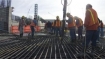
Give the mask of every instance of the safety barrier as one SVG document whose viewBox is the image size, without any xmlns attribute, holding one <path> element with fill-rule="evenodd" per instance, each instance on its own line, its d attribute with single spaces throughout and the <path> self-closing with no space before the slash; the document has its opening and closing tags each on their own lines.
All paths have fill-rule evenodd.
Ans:
<svg viewBox="0 0 105 59">
<path fill-rule="evenodd" d="M 28 33 L 31 32 L 30 26 L 29 25 L 25 27 L 24 28 L 24 33 Z"/>
<path fill-rule="evenodd" d="M 18 26 L 11 26 L 11 33 L 19 33 Z M 31 31 L 30 26 L 28 25 L 24 27 L 24 33 L 30 33 Z M 38 26 L 36 26 L 35 29 L 36 32 L 39 32 L 40 31 L 40 27 Z"/>
<path fill-rule="evenodd" d="M 11 26 L 11 33 L 19 33 L 18 26 Z"/>
</svg>

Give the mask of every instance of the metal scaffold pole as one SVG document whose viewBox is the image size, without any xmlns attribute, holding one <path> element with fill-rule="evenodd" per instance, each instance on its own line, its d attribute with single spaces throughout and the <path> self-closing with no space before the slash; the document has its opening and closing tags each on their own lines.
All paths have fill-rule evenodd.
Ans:
<svg viewBox="0 0 105 59">
<path fill-rule="evenodd" d="M 66 15 L 67 4 L 67 0 L 64 0 L 63 10 L 63 14 L 62 27 L 62 40 L 64 36 L 65 23 L 66 17 Z"/>
</svg>

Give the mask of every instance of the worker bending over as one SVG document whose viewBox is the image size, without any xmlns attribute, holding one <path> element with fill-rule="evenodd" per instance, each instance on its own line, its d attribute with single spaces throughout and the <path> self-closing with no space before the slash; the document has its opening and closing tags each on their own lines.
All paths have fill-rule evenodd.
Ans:
<svg viewBox="0 0 105 59">
<path fill-rule="evenodd" d="M 99 24 L 98 19 L 97 12 L 93 9 L 91 4 L 87 4 L 86 7 L 86 14 L 85 18 L 84 25 L 86 29 L 86 42 L 84 47 L 86 47 L 86 50 L 91 40 L 92 44 L 91 43 L 92 46 L 92 52 L 93 52 L 96 46 L 96 42 L 97 38 L 96 35 L 97 37 L 97 32 Z"/>
<path fill-rule="evenodd" d="M 78 30 L 78 40 L 80 40 L 84 37 L 82 35 L 83 27 L 83 23 L 82 19 L 76 16 L 74 17 L 76 21 L 76 26 Z"/>
<path fill-rule="evenodd" d="M 76 27 L 75 21 L 73 17 L 70 13 L 67 13 L 68 20 L 65 22 L 68 22 L 68 27 L 70 31 L 71 42 L 76 42 L 76 29 L 75 25 Z"/>
<path fill-rule="evenodd" d="M 100 19 L 98 17 L 99 25 L 97 31 L 97 38 L 96 42 L 98 43 L 100 39 L 99 35 L 100 37 L 99 33 L 100 35 Z"/>
</svg>

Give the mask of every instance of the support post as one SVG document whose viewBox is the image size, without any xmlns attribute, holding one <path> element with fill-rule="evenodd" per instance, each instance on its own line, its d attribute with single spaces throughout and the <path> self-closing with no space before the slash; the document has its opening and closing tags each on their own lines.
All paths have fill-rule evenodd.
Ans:
<svg viewBox="0 0 105 59">
<path fill-rule="evenodd" d="M 64 0 L 63 11 L 63 17 L 62 24 L 62 28 L 61 32 L 62 30 L 61 39 L 61 43 L 62 43 L 64 36 L 65 32 L 64 34 L 65 26 L 66 14 L 67 4 L 67 0 Z"/>
<path fill-rule="evenodd" d="M 65 24 L 66 16 L 67 3 L 67 0 L 64 0 L 63 10 L 63 14 L 62 27 L 62 37 L 64 37 Z"/>
</svg>

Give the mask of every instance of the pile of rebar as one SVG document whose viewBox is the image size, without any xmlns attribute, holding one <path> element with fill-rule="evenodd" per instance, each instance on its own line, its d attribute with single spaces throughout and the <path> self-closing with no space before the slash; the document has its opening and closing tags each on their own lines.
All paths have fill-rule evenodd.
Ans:
<svg viewBox="0 0 105 59">
<path fill-rule="evenodd" d="M 62 40 L 62 44 L 61 41 L 58 37 L 50 36 L 36 36 L 35 39 L 25 39 L 27 40 L 19 39 L 20 40 L 16 39 L 11 39 L 3 41 L 0 42 L 0 58 L 3 59 L 84 59 L 84 57 L 78 57 L 79 54 L 81 54 L 81 52 L 83 49 L 81 42 L 79 42 L 75 44 L 73 44 L 71 43 L 69 38 L 68 37 L 64 37 L 63 42 Z M 94 55 L 93 56 L 87 53 L 85 57 L 86 59 L 90 59 L 94 58 L 95 59 L 99 58 L 101 59 L 101 58 L 105 59 L 105 49 L 100 49 L 102 50 L 98 50 L 94 52 L 96 54 Z M 87 50 L 89 51 L 92 49 L 90 48 Z"/>
</svg>

